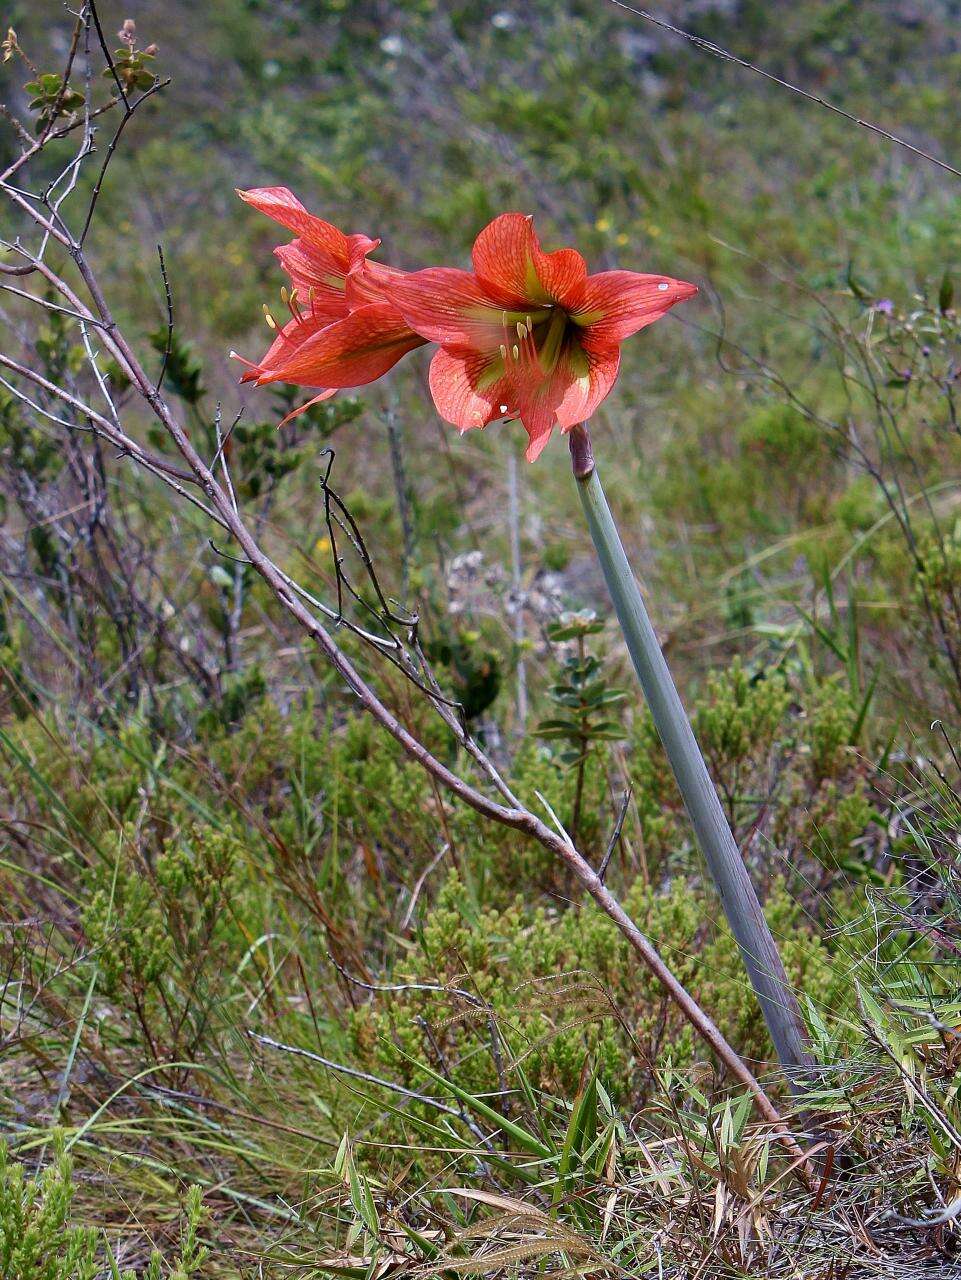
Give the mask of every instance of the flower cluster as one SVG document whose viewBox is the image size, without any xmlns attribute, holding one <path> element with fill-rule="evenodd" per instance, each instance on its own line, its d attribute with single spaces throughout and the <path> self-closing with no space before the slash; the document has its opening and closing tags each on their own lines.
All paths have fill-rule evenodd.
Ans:
<svg viewBox="0 0 961 1280">
<path fill-rule="evenodd" d="M 281 292 L 292 316 L 280 329 L 267 313 L 277 337 L 259 364 L 249 363 L 243 379 L 261 385 L 278 380 L 318 390 L 310 405 L 344 388 L 368 384 L 387 372 L 404 354 L 427 342 L 438 345 L 430 365 L 430 389 L 439 414 L 463 432 L 500 419 L 520 419 L 530 437 L 526 456 L 531 462 L 541 453 L 555 427 L 565 432 L 589 418 L 611 389 L 617 376 L 621 342 L 697 292 L 696 286 L 665 276 L 615 270 L 589 275 L 583 257 L 574 249 L 542 251 L 530 217 L 517 213 L 501 214 L 479 233 L 472 249 L 472 271 L 441 267 L 406 273 L 369 259 L 380 242 L 360 234 L 349 235 L 309 213 L 288 189 L 278 187 L 239 192 L 241 198 L 294 232 L 297 238 L 275 251 L 293 286 Z"/>
</svg>

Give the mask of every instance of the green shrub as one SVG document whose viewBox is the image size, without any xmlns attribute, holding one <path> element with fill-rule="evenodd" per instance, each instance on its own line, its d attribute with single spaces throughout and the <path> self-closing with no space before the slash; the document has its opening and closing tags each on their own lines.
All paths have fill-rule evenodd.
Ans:
<svg viewBox="0 0 961 1280">
<path fill-rule="evenodd" d="M 201 1241 L 199 1234 L 205 1215 L 199 1186 L 190 1187 L 184 1198 L 180 1248 L 177 1258 L 166 1263 L 158 1250 L 151 1251 L 145 1267 L 119 1269 L 104 1233 L 89 1225 L 77 1225 L 73 1220 L 75 1189 L 73 1161 L 65 1149 L 62 1133 L 55 1134 L 51 1162 L 32 1175 L 23 1164 L 12 1158 L 6 1143 L 0 1139 L 0 1274 L 7 1280 L 92 1280 L 105 1274 L 105 1267 L 118 1280 L 189 1280 L 190 1276 L 201 1275 L 209 1250 Z"/>
<path fill-rule="evenodd" d="M 358 1056 L 372 1068 L 424 1086 L 415 1063 L 444 1060 L 462 1087 L 477 1094 L 499 1088 L 490 1018 L 494 1020 L 506 1063 L 521 1063 L 534 1085 L 553 1095 L 573 1097 L 586 1055 L 596 1062 L 605 1087 L 615 1100 L 635 1096 L 665 1053 L 680 1067 L 703 1057 L 703 1047 L 610 920 L 589 904 L 563 913 L 518 902 L 502 910 L 476 909 L 457 874 L 451 873 L 415 942 L 390 976 L 400 992 L 376 999 L 350 1016 L 351 1033 Z M 627 895 L 626 906 L 687 987 L 747 1056 L 767 1058 L 771 1052 L 762 1018 L 748 992 L 736 943 L 717 922 L 718 910 L 707 893 L 678 880 L 660 894 L 638 882 Z M 768 897 L 765 911 L 782 948 L 789 978 L 825 1013 L 849 1010 L 851 995 L 848 979 L 781 880 Z"/>
</svg>

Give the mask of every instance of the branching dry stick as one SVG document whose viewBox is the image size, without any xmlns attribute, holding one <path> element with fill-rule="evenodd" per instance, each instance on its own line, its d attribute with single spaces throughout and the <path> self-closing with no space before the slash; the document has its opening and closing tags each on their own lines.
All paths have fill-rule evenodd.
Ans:
<svg viewBox="0 0 961 1280">
<path fill-rule="evenodd" d="M 151 455 L 112 421 L 7 355 L 0 358 L 4 367 L 68 406 L 90 428 L 108 440 L 124 455 L 159 477 L 182 498 L 190 501 L 230 534 L 283 610 L 316 644 L 361 705 L 398 743 L 405 753 L 448 792 L 483 817 L 535 840 L 550 854 L 564 863 L 618 929 L 728 1072 L 750 1092 L 760 1115 L 773 1129 L 807 1186 L 815 1185 L 815 1176 L 803 1149 L 753 1073 L 702 1008 L 687 991 L 565 832 L 557 831 L 520 803 L 495 801 L 449 768 L 406 728 L 376 694 L 288 578 L 261 547 L 232 500 L 229 486 L 220 482 L 166 402 L 113 317 L 101 285 L 86 256 L 80 239 L 69 230 L 59 211 L 50 219 L 17 189 L 0 180 L 0 190 L 46 237 L 64 247 L 82 280 L 91 303 L 84 305 L 60 274 L 44 263 L 43 276 L 86 322 L 97 329 L 103 342 L 188 465 L 185 471 Z M 470 753 L 490 777 L 497 777 L 495 768 L 473 742 Z M 202 491 L 203 500 L 186 490 L 187 480 Z M 442 714 L 456 730 L 453 714 L 444 707 Z"/>
</svg>

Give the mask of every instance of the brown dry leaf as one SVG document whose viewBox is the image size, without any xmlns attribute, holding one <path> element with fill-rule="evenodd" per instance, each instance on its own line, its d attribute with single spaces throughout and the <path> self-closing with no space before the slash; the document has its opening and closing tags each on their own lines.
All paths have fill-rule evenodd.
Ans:
<svg viewBox="0 0 961 1280">
<path fill-rule="evenodd" d="M 722 1181 L 719 1180 L 715 1188 L 714 1199 L 715 1203 L 714 1214 L 714 1221 L 712 1233 L 712 1240 L 716 1240 L 718 1236 L 723 1219 L 726 1203 L 726 1188 Z"/>
<path fill-rule="evenodd" d="M 612 1220 L 617 1197 L 617 1190 L 612 1190 L 606 1200 L 603 1217 L 603 1224 L 599 1239 L 600 1243 L 604 1243 Z"/>
</svg>

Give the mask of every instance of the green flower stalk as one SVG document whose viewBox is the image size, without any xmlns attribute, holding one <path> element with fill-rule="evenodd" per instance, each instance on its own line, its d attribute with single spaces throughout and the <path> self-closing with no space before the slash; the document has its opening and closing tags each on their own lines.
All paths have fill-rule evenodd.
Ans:
<svg viewBox="0 0 961 1280">
<path fill-rule="evenodd" d="M 780 956 L 655 633 L 620 538 L 598 475 L 586 424 L 573 427 L 569 436 L 573 468 L 581 503 L 632 662 L 677 781 L 688 814 L 762 1010 L 781 1065 L 793 1089 L 799 1089 L 811 1066 L 797 1000 L 788 984 Z"/>
</svg>

